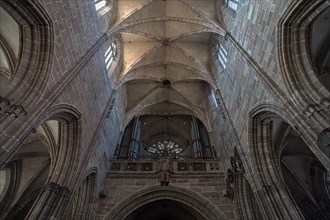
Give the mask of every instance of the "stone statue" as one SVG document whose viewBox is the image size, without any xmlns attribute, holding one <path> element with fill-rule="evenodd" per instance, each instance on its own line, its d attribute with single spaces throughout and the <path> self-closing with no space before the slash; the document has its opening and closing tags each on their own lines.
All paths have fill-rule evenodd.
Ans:
<svg viewBox="0 0 330 220">
<path fill-rule="evenodd" d="M 168 186 L 170 182 L 171 173 L 172 175 L 173 173 L 173 164 L 171 160 L 169 159 L 162 159 L 158 161 L 158 168 L 157 173 L 161 174 L 159 176 L 161 186 Z"/>
</svg>

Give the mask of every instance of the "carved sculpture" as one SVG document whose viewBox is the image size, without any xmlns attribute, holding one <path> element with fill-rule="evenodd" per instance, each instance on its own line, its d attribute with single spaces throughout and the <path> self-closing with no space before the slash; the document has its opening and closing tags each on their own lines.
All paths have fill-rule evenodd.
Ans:
<svg viewBox="0 0 330 220">
<path fill-rule="evenodd" d="M 170 182 L 171 173 L 172 175 L 173 173 L 173 164 L 171 160 L 169 159 L 162 159 L 158 161 L 158 169 L 157 173 L 160 174 L 159 177 L 161 185 L 162 186 L 168 186 Z"/>
</svg>

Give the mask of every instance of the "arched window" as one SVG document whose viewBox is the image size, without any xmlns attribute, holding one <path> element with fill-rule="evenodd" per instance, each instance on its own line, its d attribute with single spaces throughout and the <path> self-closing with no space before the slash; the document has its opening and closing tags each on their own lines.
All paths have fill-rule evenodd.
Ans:
<svg viewBox="0 0 330 220">
<path fill-rule="evenodd" d="M 111 44 L 106 51 L 104 55 L 105 59 L 106 67 L 108 70 L 111 65 L 116 55 L 116 46 L 115 42 L 112 42 Z"/>
<path fill-rule="evenodd" d="M 94 0 L 95 2 L 95 7 L 96 11 L 98 11 L 105 7 L 107 5 L 107 1 L 105 0 Z"/>
<path fill-rule="evenodd" d="M 237 11 L 238 5 L 239 0 L 226 0 L 227 4 L 227 7 L 231 9 L 232 10 Z"/>
<path fill-rule="evenodd" d="M 98 17 L 102 17 L 103 15 L 108 14 L 108 12 L 112 11 L 114 3 L 114 0 L 94 0 L 95 11 Z M 115 14 L 113 13 L 111 13 L 110 16 L 110 17 Z"/>
<path fill-rule="evenodd" d="M 221 46 L 220 42 L 218 46 L 217 57 L 218 55 L 218 60 L 224 69 L 226 68 L 227 58 L 227 52 L 223 46 L 222 44 Z"/>
</svg>

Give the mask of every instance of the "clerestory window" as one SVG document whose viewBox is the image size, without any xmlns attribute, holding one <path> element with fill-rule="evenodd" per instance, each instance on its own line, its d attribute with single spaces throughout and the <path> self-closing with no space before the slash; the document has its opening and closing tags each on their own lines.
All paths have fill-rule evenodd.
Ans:
<svg viewBox="0 0 330 220">
<path fill-rule="evenodd" d="M 107 5 L 107 1 L 105 0 L 94 0 L 95 4 L 95 8 L 97 12 L 98 11 Z"/>
<path fill-rule="evenodd" d="M 238 5 L 239 0 L 227 0 L 227 6 L 231 9 L 235 11 L 237 11 Z"/>
<path fill-rule="evenodd" d="M 109 69 L 110 66 L 114 59 L 116 52 L 116 44 L 113 42 L 109 47 L 105 53 L 104 57 L 105 57 L 106 68 Z"/>
<path fill-rule="evenodd" d="M 211 92 L 214 103 L 217 108 L 218 108 L 219 104 L 219 100 L 217 99 L 215 95 L 214 90 L 211 91 Z"/>
<path fill-rule="evenodd" d="M 219 44 L 217 53 L 218 57 L 218 59 L 220 63 L 224 69 L 226 68 L 227 58 L 227 52 L 224 47 L 220 44 Z"/>
</svg>

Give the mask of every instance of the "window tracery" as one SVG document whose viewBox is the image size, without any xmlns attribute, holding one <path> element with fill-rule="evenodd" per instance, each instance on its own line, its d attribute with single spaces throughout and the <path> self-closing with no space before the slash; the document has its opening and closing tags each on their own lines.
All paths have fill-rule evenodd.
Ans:
<svg viewBox="0 0 330 220">
<path fill-rule="evenodd" d="M 147 151 L 150 153 L 156 154 L 160 156 L 175 156 L 175 155 L 180 153 L 183 152 L 183 148 L 179 146 L 179 144 L 173 141 L 163 140 L 164 141 L 159 141 L 155 143 L 151 146 L 147 148 Z"/>
</svg>

